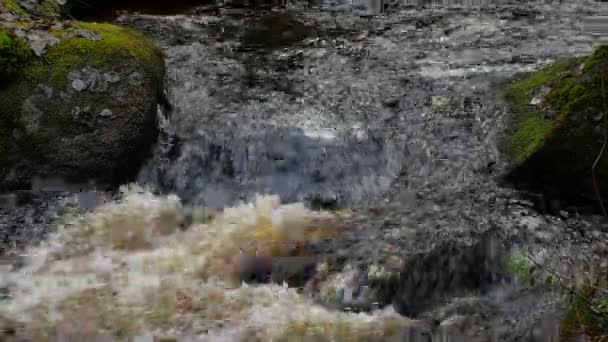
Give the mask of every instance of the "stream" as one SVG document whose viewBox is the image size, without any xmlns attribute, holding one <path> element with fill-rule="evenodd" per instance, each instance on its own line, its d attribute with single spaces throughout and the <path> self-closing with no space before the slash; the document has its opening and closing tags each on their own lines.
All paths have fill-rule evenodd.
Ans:
<svg viewBox="0 0 608 342">
<path fill-rule="evenodd" d="M 283 203 L 303 203 L 307 208 L 348 213 L 342 221 L 351 228 L 338 238 L 316 244 L 315 251 L 338 269 L 349 266 L 363 273 L 358 285 L 371 289 L 354 296 L 359 306 L 393 306 L 399 313 L 459 332 L 465 341 L 549 341 L 563 312 L 564 292 L 539 285 L 528 286 L 493 262 L 495 255 L 525 249 L 538 260 L 534 275 L 544 279 L 540 266 L 577 277 L 581 265 L 607 260 L 608 227 L 598 217 L 509 188 L 498 181 L 507 167 L 495 147 L 507 110 L 499 95 L 500 85 L 519 74 L 536 70 L 563 56 L 587 55 L 592 52 L 592 42 L 580 26 L 582 18 L 607 9 L 603 2 L 565 1 L 557 2 L 495 2 L 477 7 L 450 6 L 394 7 L 385 15 L 373 18 L 356 18 L 337 2 L 311 8 L 291 3 L 284 9 L 253 11 L 193 7 L 182 14 L 122 14 L 115 21 L 136 27 L 155 39 L 167 54 L 167 107 L 162 109 L 162 132 L 153 156 L 141 170 L 137 182 L 160 194 L 175 194 L 187 205 L 218 209 L 253 201 L 258 194 L 278 195 Z M 59 199 L 44 199 L 44 208 L 33 202 L 21 207 L 24 217 L 47 217 L 9 223 L 34 227 L 23 233 L 42 237 L 55 216 L 32 212 L 55 211 Z M 371 277 L 371 269 L 393 269 L 390 276 Z"/>
</svg>

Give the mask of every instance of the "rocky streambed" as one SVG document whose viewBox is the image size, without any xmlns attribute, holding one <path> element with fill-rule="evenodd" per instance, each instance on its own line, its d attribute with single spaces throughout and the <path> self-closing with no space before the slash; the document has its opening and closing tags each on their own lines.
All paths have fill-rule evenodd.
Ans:
<svg viewBox="0 0 608 342">
<path fill-rule="evenodd" d="M 359 19 L 346 12 L 300 8 L 297 4 L 272 12 L 200 11 L 182 15 L 122 15 L 116 22 L 142 30 L 159 44 L 166 54 L 168 111 L 154 155 L 141 170 L 138 180 L 160 194 L 176 193 L 186 205 L 218 209 L 253 200 L 255 194 L 277 194 L 283 202 L 303 202 L 310 208 L 335 211 L 346 230 L 334 238 L 316 242 L 306 254 L 323 260 L 335 277 L 350 278 L 336 286 L 344 293 L 328 300 L 309 288 L 307 296 L 334 310 L 361 311 L 393 306 L 399 313 L 431 324 L 432 330 L 464 335 L 466 341 L 539 341 L 555 333 L 566 308 L 564 286 L 590 275 L 583 265 L 601 264 L 608 251 L 607 226 L 597 217 L 553 201 L 549 203 L 497 184 L 507 165 L 495 148 L 508 110 L 498 93 L 504 82 L 521 73 L 536 70 L 562 56 L 585 55 L 592 52 L 592 42 L 579 25 L 584 16 L 602 11 L 597 2 L 566 2 L 558 3 L 503 3 L 474 8 L 396 8 L 383 17 Z M 28 231 L 37 226 L 47 229 L 49 221 L 18 219 L 41 206 L 33 201 L 2 213 L 3 230 Z M 520 260 L 523 252 L 531 255 L 534 262 Z M 46 199 L 44 206 L 51 206 L 57 200 Z"/>
</svg>

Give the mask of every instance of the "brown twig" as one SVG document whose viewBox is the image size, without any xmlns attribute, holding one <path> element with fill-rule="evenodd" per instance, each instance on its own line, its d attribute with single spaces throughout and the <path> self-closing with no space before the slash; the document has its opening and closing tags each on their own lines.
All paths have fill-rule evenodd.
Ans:
<svg viewBox="0 0 608 342">
<path fill-rule="evenodd" d="M 588 297 L 583 295 L 574 289 L 574 286 L 569 285 L 564 281 L 564 277 L 559 274 L 555 271 L 548 267 L 544 265 L 542 265 L 538 262 L 528 253 L 524 256 L 533 263 L 539 268 L 544 270 L 550 274 L 555 277 L 562 287 L 566 288 L 570 293 L 584 300 L 588 304 L 590 309 L 596 314 L 599 313 L 597 309 L 593 307 L 592 302 L 586 298 Z"/>
</svg>

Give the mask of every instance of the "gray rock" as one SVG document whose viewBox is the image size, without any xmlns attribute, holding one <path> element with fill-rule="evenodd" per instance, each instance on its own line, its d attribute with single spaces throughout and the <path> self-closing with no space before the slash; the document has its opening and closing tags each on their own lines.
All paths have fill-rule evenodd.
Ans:
<svg viewBox="0 0 608 342">
<path fill-rule="evenodd" d="M 18 19 L 18 16 L 15 15 L 9 12 L 4 12 L 6 13 L 0 13 L 0 20 L 9 21 L 14 21 Z"/>
<path fill-rule="evenodd" d="M 505 250 L 501 250 L 500 243 L 494 240 L 489 232 L 483 235 L 480 240 L 470 246 L 454 241 L 448 241 L 440 244 L 427 253 L 419 253 L 406 260 L 399 281 L 394 298 L 395 309 L 402 314 L 408 316 L 415 316 L 441 303 L 445 298 L 465 295 L 472 292 L 482 293 L 511 278 L 503 263 Z"/>
<path fill-rule="evenodd" d="M 75 32 L 67 33 L 62 35 L 63 38 L 82 37 L 93 41 L 98 41 L 103 39 L 102 37 L 90 31 L 82 29 L 80 29 Z"/>
<path fill-rule="evenodd" d="M 37 56 L 42 56 L 48 47 L 58 44 L 61 41 L 55 36 L 46 31 L 38 30 L 29 30 L 25 36 L 31 48 Z"/>
<path fill-rule="evenodd" d="M 134 86 L 138 86 L 143 84 L 143 75 L 139 72 L 133 72 L 133 73 L 129 75 L 129 83 Z"/>
<path fill-rule="evenodd" d="M 69 72 L 67 77 L 68 79 L 68 80 L 72 81 L 83 78 L 82 77 L 81 72 L 77 70 L 73 70 Z"/>
<path fill-rule="evenodd" d="M 14 32 L 17 37 L 21 38 L 25 38 L 27 36 L 27 32 L 25 30 L 18 28 L 20 29 L 15 29 L 15 31 Z"/>
<path fill-rule="evenodd" d="M 107 72 L 109 73 L 104 73 L 104 79 L 109 83 L 116 83 L 120 81 L 121 79 L 119 74 L 115 72 Z"/>
<path fill-rule="evenodd" d="M 39 84 L 36 90 L 41 92 L 49 99 L 53 97 L 54 92 L 53 88 L 44 84 Z"/>
<path fill-rule="evenodd" d="M 99 115 L 104 117 L 108 117 L 113 115 L 112 111 L 111 111 L 108 109 L 103 109 L 100 113 Z"/>
<path fill-rule="evenodd" d="M 107 91 L 108 87 L 108 83 L 105 79 L 101 74 L 93 74 L 90 79 L 90 82 L 89 89 L 94 92 L 103 92 Z"/>
<path fill-rule="evenodd" d="M 82 80 L 81 79 L 77 79 L 72 82 L 72 88 L 79 92 L 84 90 L 87 89 L 88 85 Z"/>
</svg>

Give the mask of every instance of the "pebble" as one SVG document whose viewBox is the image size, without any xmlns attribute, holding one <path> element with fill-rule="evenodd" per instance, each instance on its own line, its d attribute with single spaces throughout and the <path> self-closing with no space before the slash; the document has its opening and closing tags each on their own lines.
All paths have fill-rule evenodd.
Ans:
<svg viewBox="0 0 608 342">
<path fill-rule="evenodd" d="M 113 112 L 111 110 L 107 109 L 103 109 L 100 113 L 99 115 L 104 117 L 108 117 L 113 115 Z"/>
<path fill-rule="evenodd" d="M 79 92 L 84 90 L 87 89 L 88 86 L 87 85 L 84 81 L 80 79 L 77 79 L 72 82 L 72 88 Z"/>
</svg>

